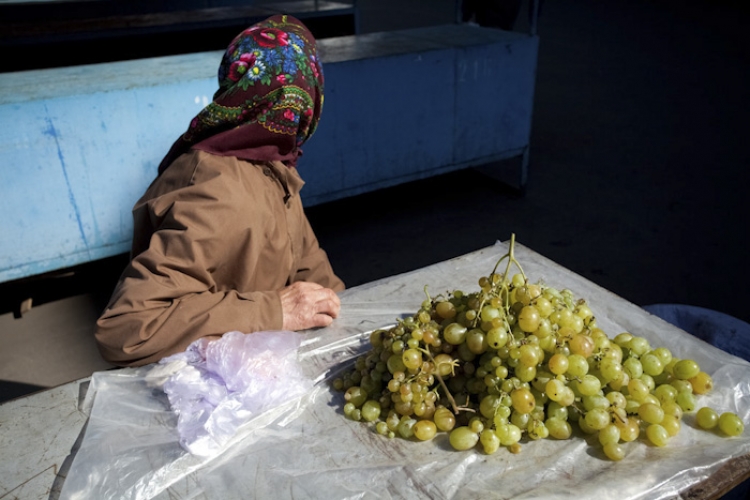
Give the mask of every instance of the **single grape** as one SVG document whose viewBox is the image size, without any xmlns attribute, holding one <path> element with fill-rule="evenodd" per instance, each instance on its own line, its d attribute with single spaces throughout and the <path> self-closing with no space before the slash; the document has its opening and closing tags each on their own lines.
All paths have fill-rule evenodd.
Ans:
<svg viewBox="0 0 750 500">
<path fill-rule="evenodd" d="M 713 409 L 709 407 L 703 407 L 697 411 L 696 416 L 696 422 L 699 427 L 703 429 L 711 429 L 715 428 L 718 424 L 719 418 L 719 414 Z"/>
<path fill-rule="evenodd" d="M 687 380 L 696 376 L 700 372 L 700 368 L 697 362 L 693 360 L 689 359 L 684 359 L 679 361 L 674 365 L 673 369 L 673 373 L 676 378 L 682 380 Z"/>
<path fill-rule="evenodd" d="M 725 435 L 734 437 L 741 435 L 744 431 L 744 423 L 740 417 L 737 414 L 729 412 L 725 412 L 719 416 L 718 427 Z"/>
<path fill-rule="evenodd" d="M 669 435 L 664 427 L 658 424 L 650 424 L 646 429 L 646 434 L 649 441 L 653 444 L 658 447 L 662 447 L 666 445 L 669 439 Z"/>
<path fill-rule="evenodd" d="M 473 448 L 479 440 L 479 435 L 466 426 L 455 427 L 450 433 L 449 440 L 452 447 L 457 450 L 462 451 Z"/>
<path fill-rule="evenodd" d="M 608 412 L 600 408 L 595 408 L 587 412 L 586 411 L 584 418 L 585 422 L 591 429 L 598 430 L 604 429 L 610 422 L 610 416 Z"/>
<path fill-rule="evenodd" d="M 534 408 L 536 404 L 534 396 L 529 389 L 521 388 L 512 391 L 511 393 L 512 407 L 518 412 L 524 414 L 530 413 Z"/>
<path fill-rule="evenodd" d="M 411 438 L 414 434 L 414 427 L 417 423 L 417 420 L 407 417 L 403 417 L 400 422 L 397 430 L 400 436 L 406 439 Z"/>
<path fill-rule="evenodd" d="M 352 404 L 357 408 L 361 407 L 368 398 L 367 392 L 358 386 L 355 386 L 348 388 L 344 395 L 344 399 L 348 402 Z"/>
<path fill-rule="evenodd" d="M 567 439 L 571 436 L 572 432 L 572 428 L 569 423 L 565 420 L 555 417 L 546 419 L 545 425 L 549 431 L 549 435 L 556 439 L 561 439 L 559 440 Z"/>
<path fill-rule="evenodd" d="M 381 412 L 381 406 L 379 402 L 374 400 L 367 400 L 362 406 L 361 411 L 361 415 L 362 419 L 368 422 L 372 422 L 377 420 L 380 416 Z"/>
<path fill-rule="evenodd" d="M 455 427 L 456 421 L 455 416 L 452 411 L 445 407 L 437 407 L 433 416 L 433 420 L 439 430 L 444 431 L 451 431 Z"/>
<path fill-rule="evenodd" d="M 681 391 L 677 396 L 675 400 L 677 404 L 681 407 L 684 412 L 689 413 L 695 411 L 697 405 L 695 397 L 691 392 L 685 391 Z"/>
<path fill-rule="evenodd" d="M 623 447 L 619 443 L 615 442 L 609 442 L 603 446 L 603 451 L 606 456 L 611 460 L 615 461 L 619 461 L 623 459 L 625 455 L 625 451 Z"/>
<path fill-rule="evenodd" d="M 671 415 L 664 415 L 664 416 L 660 424 L 667 432 L 670 437 L 676 436 L 679 432 L 681 428 L 681 420 Z"/>
<path fill-rule="evenodd" d="M 453 345 L 459 345 L 464 342 L 466 338 L 467 328 L 459 323 L 451 323 L 447 325 L 443 331 L 443 339 L 447 342 Z"/>
<path fill-rule="evenodd" d="M 480 433 L 479 439 L 482 445 L 483 450 L 486 454 L 490 455 L 496 452 L 499 448 L 501 444 L 499 438 L 496 434 L 494 430 L 487 428 Z"/>
<path fill-rule="evenodd" d="M 618 443 L 620 439 L 620 428 L 613 424 L 609 424 L 599 431 L 598 438 L 599 442 L 603 447 L 609 443 Z"/>
<path fill-rule="evenodd" d="M 427 420 L 419 420 L 413 427 L 413 433 L 416 438 L 422 441 L 430 440 L 434 437 L 437 431 L 436 425 L 433 421 Z"/>
<path fill-rule="evenodd" d="M 709 393 L 713 388 L 713 381 L 711 376 L 707 373 L 702 371 L 693 377 L 688 379 L 688 381 L 692 387 L 694 394 L 703 395 Z"/>
<path fill-rule="evenodd" d="M 650 424 L 660 424 L 664 418 L 664 413 L 663 409 L 659 406 L 653 403 L 645 403 L 640 406 L 638 410 L 638 414 L 642 420 Z"/>
</svg>

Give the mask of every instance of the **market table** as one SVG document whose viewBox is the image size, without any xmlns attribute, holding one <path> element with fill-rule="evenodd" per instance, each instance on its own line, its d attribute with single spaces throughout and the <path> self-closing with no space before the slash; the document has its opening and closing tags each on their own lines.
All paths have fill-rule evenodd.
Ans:
<svg viewBox="0 0 750 500">
<path fill-rule="evenodd" d="M 479 276 L 488 274 L 507 249 L 507 242 L 498 244 L 418 270 L 349 289 L 341 293 L 342 313 L 331 327 L 307 332 L 299 354 L 301 368 L 316 385 L 305 396 L 251 418 L 218 456 L 198 457 L 186 453 L 178 443 L 174 417 L 162 393 L 148 384 L 151 367 L 98 372 L 92 377 L 0 405 L 0 445 L 4 458 L 0 464 L 0 498 L 376 498 L 576 498 L 585 497 L 631 499 L 683 498 L 716 499 L 750 475 L 750 435 L 728 438 L 696 429 L 693 418 L 686 414 L 681 432 L 661 449 L 638 442 L 626 444 L 626 458 L 616 463 L 603 458 L 599 447 L 578 436 L 562 442 L 549 439 L 524 444 L 522 453 L 513 455 L 502 449 L 490 457 L 478 451 L 457 452 L 450 449 L 445 434 L 425 443 L 383 438 L 361 423 L 345 419 L 341 413 L 341 394 L 330 389 L 329 380 L 368 346 L 366 333 L 415 312 L 424 298 L 424 285 L 434 295 L 456 289 L 474 291 Z M 699 404 L 737 413 L 748 423 L 750 419 L 750 364 L 694 337 L 517 243 L 515 253 L 530 280 L 572 290 L 577 297 L 585 298 L 597 316 L 598 324 L 611 337 L 625 330 L 648 338 L 652 346 L 667 346 L 676 356 L 694 358 L 715 380 L 715 391 L 699 399 Z"/>
</svg>

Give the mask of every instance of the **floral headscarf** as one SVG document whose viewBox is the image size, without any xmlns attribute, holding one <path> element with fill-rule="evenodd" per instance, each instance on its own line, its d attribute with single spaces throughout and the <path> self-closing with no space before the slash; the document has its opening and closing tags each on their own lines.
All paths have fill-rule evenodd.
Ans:
<svg viewBox="0 0 750 500">
<path fill-rule="evenodd" d="M 287 15 L 276 15 L 250 27 L 238 35 L 227 48 L 218 71 L 219 88 L 210 103 L 193 119 L 188 129 L 174 144 L 159 166 L 159 175 L 180 155 L 192 148 L 224 156 L 235 156 L 246 160 L 263 161 L 279 160 L 293 167 L 301 151 L 300 146 L 315 132 L 323 104 L 323 76 L 314 38 L 310 32 L 299 20 Z"/>
</svg>

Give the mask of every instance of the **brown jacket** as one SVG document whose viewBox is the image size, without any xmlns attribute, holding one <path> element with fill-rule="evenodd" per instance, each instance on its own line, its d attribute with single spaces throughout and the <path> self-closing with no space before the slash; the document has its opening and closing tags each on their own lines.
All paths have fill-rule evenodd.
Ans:
<svg viewBox="0 0 750 500">
<path fill-rule="evenodd" d="M 95 336 L 103 357 L 112 364 L 136 366 L 158 361 L 163 357 L 184 350 L 192 342 L 202 337 L 215 336 L 234 330 L 246 332 L 282 329 L 282 312 L 278 290 L 296 281 L 312 281 L 336 291 L 344 290 L 344 284 L 333 272 L 325 252 L 321 249 L 304 213 L 299 194 L 303 182 L 295 170 L 277 162 L 257 164 L 231 157 L 222 157 L 199 151 L 190 151 L 177 159 L 149 188 L 133 209 L 134 224 L 133 259 L 123 273 L 108 306 L 98 321 Z"/>
</svg>

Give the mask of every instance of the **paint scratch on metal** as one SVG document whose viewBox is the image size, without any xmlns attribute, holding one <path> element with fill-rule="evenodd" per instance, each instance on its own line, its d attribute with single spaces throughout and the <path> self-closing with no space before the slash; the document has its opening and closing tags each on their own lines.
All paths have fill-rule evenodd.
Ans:
<svg viewBox="0 0 750 500">
<path fill-rule="evenodd" d="M 59 137 L 59 133 L 55 128 L 53 123 L 49 115 L 49 111 L 45 103 L 45 120 L 47 124 L 47 129 L 43 131 L 45 134 L 50 136 L 54 139 L 57 150 L 57 153 L 65 180 L 69 200 L 73 208 L 81 238 L 88 253 L 89 246 L 83 226 L 79 210 L 72 188 L 67 170 L 65 159 L 60 144 Z"/>
</svg>

